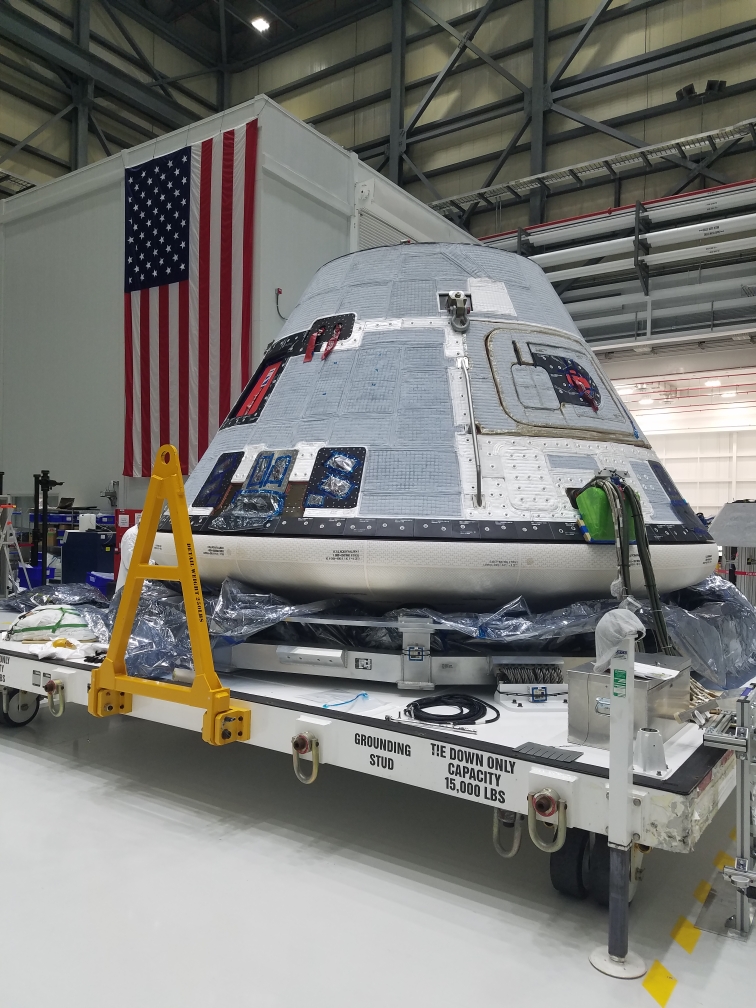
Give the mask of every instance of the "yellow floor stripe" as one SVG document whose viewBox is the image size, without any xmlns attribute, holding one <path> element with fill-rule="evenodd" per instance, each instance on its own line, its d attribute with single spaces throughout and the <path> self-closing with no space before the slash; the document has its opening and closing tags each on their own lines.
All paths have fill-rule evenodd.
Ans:
<svg viewBox="0 0 756 1008">
<path fill-rule="evenodd" d="M 725 866 L 732 867 L 734 866 L 735 862 L 734 858 L 723 851 L 720 851 L 717 855 L 714 861 L 714 864 L 717 870 L 722 871 Z"/>
<path fill-rule="evenodd" d="M 696 927 L 685 917 L 680 917 L 671 932 L 671 936 L 688 954 L 692 953 L 698 941 L 702 931 Z"/>
<path fill-rule="evenodd" d="M 695 889 L 693 895 L 696 900 L 702 904 L 704 904 L 712 888 L 711 884 L 703 879 Z"/>
<path fill-rule="evenodd" d="M 730 839 L 734 842 L 736 840 L 737 836 L 737 829 L 735 826 L 731 831 L 729 835 Z"/>
<path fill-rule="evenodd" d="M 677 983 L 676 979 L 657 959 L 651 966 L 643 982 L 643 986 L 654 1000 L 663 1008 L 667 1003 Z"/>
</svg>

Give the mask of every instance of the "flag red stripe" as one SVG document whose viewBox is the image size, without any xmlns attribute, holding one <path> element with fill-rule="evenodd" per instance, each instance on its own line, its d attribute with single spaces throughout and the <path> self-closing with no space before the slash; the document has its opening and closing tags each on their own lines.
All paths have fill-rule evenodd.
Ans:
<svg viewBox="0 0 756 1008">
<path fill-rule="evenodd" d="M 231 404 L 231 369 L 233 365 L 231 353 L 233 240 L 233 195 L 235 140 L 234 131 L 229 131 L 223 134 L 222 159 L 222 179 L 220 221 L 220 279 L 219 336 L 220 345 L 219 364 L 220 369 L 219 380 L 218 424 L 222 423 L 228 415 Z"/>
<path fill-rule="evenodd" d="M 170 420 L 170 360 L 169 327 L 170 323 L 169 284 L 158 287 L 159 301 L 159 403 L 160 445 L 171 443 Z"/>
<path fill-rule="evenodd" d="M 243 248 L 242 312 L 241 321 L 241 388 L 245 387 L 251 376 L 250 362 L 252 346 L 252 330 L 251 321 L 252 315 L 254 216 L 255 206 L 255 183 L 258 133 L 256 119 L 246 125 L 244 197 Z"/>
<path fill-rule="evenodd" d="M 142 289 L 140 293 L 140 394 L 141 416 L 141 471 L 138 475 L 149 476 L 151 472 L 151 421 L 150 398 L 151 394 L 150 381 L 150 289 Z"/>
<path fill-rule="evenodd" d="M 178 372 L 179 442 L 178 447 L 182 473 L 187 475 L 189 471 L 188 465 L 189 455 L 189 280 L 184 280 L 178 284 L 179 301 L 178 308 Z"/>
<path fill-rule="evenodd" d="M 191 173 L 189 199 L 189 272 L 182 281 L 124 294 L 124 372 L 125 386 L 124 475 L 149 477 L 157 444 L 171 441 L 178 446 L 183 473 L 187 474 L 207 450 L 211 438 L 230 411 L 240 389 L 249 386 L 253 371 L 253 268 L 256 168 L 258 142 L 257 123 L 253 121 L 187 148 Z"/>
<path fill-rule="evenodd" d="M 125 397 L 125 417 L 124 460 L 123 475 L 132 475 L 134 470 L 133 415 L 134 402 L 133 345 L 132 295 L 127 291 L 124 295 L 124 329 L 125 337 L 124 341 Z"/>
<path fill-rule="evenodd" d="M 206 450 L 209 442 L 209 416 L 210 318 L 211 194 L 213 140 L 209 139 L 201 143 L 201 159 L 198 252 L 198 396 L 197 409 L 197 457 L 200 458 Z"/>
</svg>

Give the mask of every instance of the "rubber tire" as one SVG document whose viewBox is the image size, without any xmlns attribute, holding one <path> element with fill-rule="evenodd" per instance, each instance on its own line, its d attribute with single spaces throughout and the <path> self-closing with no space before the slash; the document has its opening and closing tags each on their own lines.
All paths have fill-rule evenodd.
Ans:
<svg viewBox="0 0 756 1008">
<path fill-rule="evenodd" d="M 589 857 L 588 880 L 588 886 L 591 895 L 601 906 L 608 907 L 609 903 L 609 870 L 610 858 L 607 835 L 595 834 Z"/>
<path fill-rule="evenodd" d="M 40 702 L 40 695 L 27 693 L 27 697 L 31 698 L 29 704 L 29 710 L 24 712 L 20 711 L 16 699 L 20 690 L 8 690 L 7 704 L 9 708 L 8 713 L 3 712 L 3 704 L 0 704 L 0 726 L 11 728 L 19 728 L 28 725 L 38 714 Z"/>
<path fill-rule="evenodd" d="M 583 900 L 590 894 L 587 885 L 587 858 L 590 839 L 590 832 L 579 828 L 571 828 L 567 830 L 565 842 L 561 849 L 551 854 L 549 868 L 551 884 L 556 890 L 564 895 Z"/>
</svg>

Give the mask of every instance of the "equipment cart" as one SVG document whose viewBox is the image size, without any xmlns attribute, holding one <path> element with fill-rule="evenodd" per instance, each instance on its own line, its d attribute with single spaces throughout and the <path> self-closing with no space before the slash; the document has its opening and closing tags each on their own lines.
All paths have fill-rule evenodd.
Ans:
<svg viewBox="0 0 756 1008">
<path fill-rule="evenodd" d="M 408 720 L 403 713 L 409 702 L 434 695 L 424 691 L 404 691 L 382 684 L 270 672 L 220 672 L 221 683 L 230 690 L 235 707 L 250 710 L 250 744 L 292 754 L 297 774 L 308 783 L 316 777 L 320 766 L 334 765 L 484 804 L 495 810 L 526 816 L 533 807 L 528 795 L 548 791 L 557 794 L 558 808 L 547 802 L 536 816 L 548 825 L 561 817 L 568 841 L 552 858 L 551 875 L 555 888 L 574 896 L 585 896 L 589 883 L 599 899 L 606 886 L 607 859 L 601 856 L 608 827 L 609 750 L 567 743 L 567 709 L 540 710 L 536 704 L 517 706 L 505 697 L 492 698 L 490 691 L 470 690 L 500 710 L 499 720 L 471 728 L 430 727 Z M 691 850 L 735 785 L 733 752 L 704 747 L 702 730 L 691 722 L 664 748 L 669 769 L 659 776 L 633 776 L 634 882 L 640 878 L 640 855 L 649 848 L 657 848 L 684 853 Z M 6 725 L 26 725 L 33 719 L 44 696 L 56 713 L 67 704 L 87 704 L 93 669 L 97 663 L 33 658 L 24 645 L 2 642 L 0 649 L 0 687 L 2 691 L 2 719 Z M 135 695 L 128 716 L 198 731 L 202 730 L 203 711 L 196 707 Z M 504 814 L 495 817 L 497 843 L 508 852 L 521 822 Z M 595 856 L 589 860 L 585 853 L 592 834 Z"/>
<path fill-rule="evenodd" d="M 490 673 L 511 659 L 488 656 L 488 678 L 476 664 L 455 668 L 430 652 L 431 627 L 421 620 L 397 622 L 402 641 L 396 654 L 242 643 L 222 654 L 212 655 L 177 452 L 166 445 L 158 452 L 138 536 L 105 659 L 88 662 L 34 657 L 28 644 L 0 641 L 1 719 L 7 726 L 29 724 L 46 694 L 51 714 L 62 716 L 68 703 L 86 705 L 95 717 L 123 715 L 202 732 L 202 739 L 216 747 L 239 741 L 291 754 L 295 774 L 305 784 L 315 784 L 321 765 L 333 765 L 487 805 L 492 810 L 493 844 L 502 857 L 516 856 L 525 828 L 538 848 L 551 854 L 550 877 L 556 890 L 581 899 L 590 893 L 609 908 L 609 947 L 590 961 L 615 976 L 640 976 L 646 967 L 627 950 L 627 904 L 642 874 L 642 855 L 653 848 L 690 852 L 736 784 L 734 749 L 742 747 L 748 773 L 751 759 L 750 705 L 739 714 L 738 729 L 720 719 L 708 746 L 703 734 L 711 701 L 684 711 L 675 731 L 665 734 L 664 718 L 689 706 L 689 685 L 672 655 L 641 655 L 634 673 L 634 638 L 624 634 L 612 660 L 611 701 L 591 668 L 570 670 L 587 702 L 567 695 L 561 674 L 534 688 L 511 687 L 499 669 L 496 694 Z M 146 579 L 181 581 L 195 670 L 174 669 L 172 682 L 127 676 L 125 654 L 142 587 Z M 170 510 L 177 556 L 176 566 L 150 565 L 150 554 L 164 502 Z M 456 701 L 479 709 L 465 723 L 432 709 L 444 682 L 470 690 Z M 632 754 L 638 702 L 642 705 L 640 737 L 648 732 L 648 758 Z M 750 893 L 750 853 L 742 861 L 738 880 L 745 909 Z M 750 808 L 750 780 L 746 771 L 738 777 L 738 798 Z M 584 735 L 570 725 L 570 709 L 583 711 L 589 723 Z M 356 622 L 308 614 L 301 622 Z M 750 828 L 743 829 L 740 846 L 750 851 Z M 652 708 L 662 715 L 656 722 L 648 716 Z M 631 773 L 633 763 L 644 768 L 643 774 Z M 750 810 L 741 819 L 750 824 Z"/>
</svg>

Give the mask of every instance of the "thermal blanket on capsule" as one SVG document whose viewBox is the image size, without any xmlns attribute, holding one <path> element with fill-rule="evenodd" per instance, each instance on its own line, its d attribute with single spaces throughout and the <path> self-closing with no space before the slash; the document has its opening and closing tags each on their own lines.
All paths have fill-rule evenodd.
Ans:
<svg viewBox="0 0 756 1008">
<path fill-rule="evenodd" d="M 606 596 L 617 573 L 614 545 L 585 543 L 567 494 L 607 467 L 626 474 L 641 498 L 659 590 L 665 592 L 697 583 L 715 570 L 716 550 L 705 527 L 682 498 L 538 265 L 520 256 L 485 246 L 427 243 L 376 248 L 340 257 L 321 268 L 267 351 L 257 371 L 185 485 L 202 579 L 215 583 L 230 575 L 297 599 L 337 595 L 384 603 L 498 604 L 515 595 L 546 604 Z M 466 333 L 454 330 L 448 308 L 449 293 L 464 294 L 469 323 Z M 169 520 L 163 518 L 152 558 L 168 563 L 174 552 Z M 633 546 L 633 591 L 643 594 L 642 576 Z"/>
</svg>

